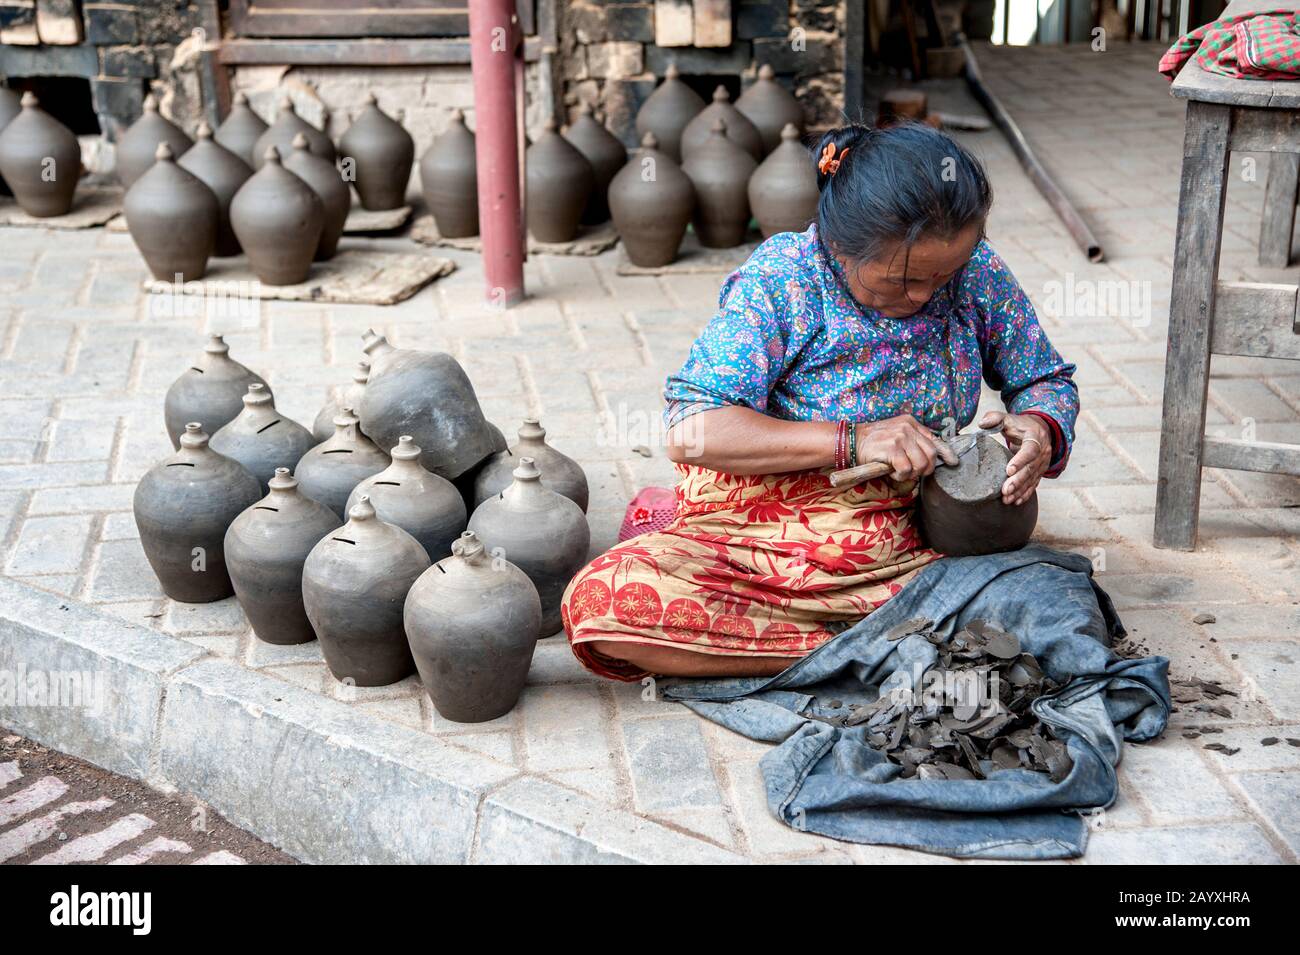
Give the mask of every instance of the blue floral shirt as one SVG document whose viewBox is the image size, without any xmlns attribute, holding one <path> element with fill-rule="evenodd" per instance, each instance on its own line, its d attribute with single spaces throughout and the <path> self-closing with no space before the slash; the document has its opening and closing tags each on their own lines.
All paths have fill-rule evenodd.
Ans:
<svg viewBox="0 0 1300 955">
<path fill-rule="evenodd" d="M 722 406 L 745 406 L 781 419 L 868 422 L 908 413 L 935 430 L 969 425 L 977 411 L 982 377 L 1013 413 L 1038 412 L 1055 424 L 1052 476 L 1063 468 L 1074 437 L 1079 401 L 1073 365 L 1064 362 L 1039 325 L 1033 306 L 1011 272 L 985 240 L 977 245 L 966 267 L 913 316 L 891 319 L 856 302 L 843 279 L 840 266 L 824 253 L 815 224 L 803 233 L 780 233 L 763 242 L 721 288 L 719 311 L 694 343 L 685 365 L 666 382 L 666 421 L 670 427 L 694 413 Z"/>
</svg>

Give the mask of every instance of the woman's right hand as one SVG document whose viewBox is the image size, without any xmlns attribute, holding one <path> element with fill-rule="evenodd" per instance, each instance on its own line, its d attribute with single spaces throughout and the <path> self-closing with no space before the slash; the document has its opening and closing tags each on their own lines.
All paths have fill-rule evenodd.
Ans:
<svg viewBox="0 0 1300 955">
<path fill-rule="evenodd" d="M 939 459 L 950 465 L 958 464 L 958 459 L 948 446 L 939 440 L 934 433 L 909 414 L 903 414 L 894 417 L 873 422 L 857 424 L 857 459 L 860 464 L 876 461 L 889 463 L 893 468 L 890 478 L 896 481 L 907 481 L 932 473 Z"/>
</svg>

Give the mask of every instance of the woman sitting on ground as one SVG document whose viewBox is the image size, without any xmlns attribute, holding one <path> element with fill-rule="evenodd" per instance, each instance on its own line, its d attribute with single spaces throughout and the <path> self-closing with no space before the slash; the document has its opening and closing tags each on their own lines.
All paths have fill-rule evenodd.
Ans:
<svg viewBox="0 0 1300 955">
<path fill-rule="evenodd" d="M 974 420 L 982 379 L 1000 393 L 1007 412 L 987 412 L 979 426 L 1001 425 L 1013 455 L 1002 490 L 1004 502 L 1022 506 L 1042 478 L 1061 474 L 1069 455 L 1079 405 L 1073 370 L 1050 344 L 1025 293 L 983 236 L 992 194 L 981 164 L 954 140 L 926 126 L 906 125 L 882 130 L 850 125 L 825 134 L 816 152 L 820 196 L 816 223 L 803 233 L 782 233 L 767 239 L 721 287 L 719 311 L 694 344 L 683 368 L 666 382 L 668 451 L 680 474 L 674 524 L 615 546 L 578 573 L 563 597 L 564 626 L 577 659 L 599 675 L 629 681 L 647 676 L 752 676 L 776 674 L 888 600 L 939 554 L 922 545 L 914 517 L 918 480 L 953 455 L 939 440 Z M 834 489 L 828 474 L 851 461 L 890 463 L 889 477 Z"/>
</svg>

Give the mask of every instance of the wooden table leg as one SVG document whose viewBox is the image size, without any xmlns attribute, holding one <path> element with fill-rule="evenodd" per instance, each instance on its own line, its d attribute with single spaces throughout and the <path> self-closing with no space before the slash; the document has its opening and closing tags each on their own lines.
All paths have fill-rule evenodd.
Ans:
<svg viewBox="0 0 1300 955">
<path fill-rule="evenodd" d="M 1197 101 L 1188 101 L 1172 285 L 1156 507 L 1154 543 L 1156 547 L 1189 550 L 1195 546 L 1201 481 L 1202 449 L 1209 373 L 1211 332 L 1220 255 L 1232 115 L 1231 107 Z"/>
<path fill-rule="evenodd" d="M 1284 268 L 1289 264 L 1296 211 L 1297 187 L 1300 182 L 1300 154 L 1286 153 L 1271 153 L 1264 203 L 1258 258 L 1260 266 Z"/>
</svg>

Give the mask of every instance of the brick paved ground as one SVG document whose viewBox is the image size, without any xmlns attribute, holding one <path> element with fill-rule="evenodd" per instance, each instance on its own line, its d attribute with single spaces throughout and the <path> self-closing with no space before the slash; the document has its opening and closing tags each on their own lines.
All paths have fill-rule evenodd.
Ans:
<svg viewBox="0 0 1300 955">
<path fill-rule="evenodd" d="M 1088 265 L 993 132 L 964 137 L 989 164 L 998 198 L 989 234 L 1040 308 L 1053 341 L 1078 367 L 1084 410 L 1071 469 L 1041 492 L 1041 538 L 1092 556 L 1138 642 L 1171 658 L 1174 676 L 1219 679 L 1240 695 L 1226 698 L 1230 719 L 1182 705 L 1164 741 L 1126 750 L 1120 801 L 1103 817 L 1086 859 L 1091 862 L 1295 861 L 1299 850 L 1300 750 L 1284 740 L 1300 736 L 1299 607 L 1300 480 L 1235 472 L 1205 472 L 1201 547 L 1193 554 L 1154 551 L 1150 544 L 1183 110 L 1152 70 L 1158 50 L 1138 45 L 1106 53 L 1036 48 L 984 54 L 985 73 L 1094 226 L 1109 255 L 1105 265 Z M 932 860 L 901 850 L 849 846 L 787 830 L 771 818 L 762 800 L 757 759 L 764 749 L 674 707 L 643 700 L 641 687 L 603 683 L 582 672 L 559 639 L 542 641 L 522 704 L 502 720 L 471 728 L 440 721 L 413 681 L 373 691 L 342 687 L 327 675 L 316 647 L 271 647 L 253 639 L 234 600 L 200 607 L 164 600 L 141 554 L 129 508 L 134 481 L 170 448 L 161 426 L 161 394 L 201 346 L 202 319 L 153 316 L 138 290 L 142 264 L 124 234 L 0 231 L 0 372 L 0 569 L 10 576 L 88 603 L 265 672 L 607 802 L 614 820 L 629 812 L 697 838 L 701 858 L 719 846 L 758 859 L 834 861 Z M 449 349 L 469 370 L 489 416 L 509 432 L 525 413 L 539 414 L 558 446 L 584 463 L 592 483 L 593 547 L 611 545 L 624 504 L 638 486 L 671 482 L 671 469 L 656 445 L 660 387 L 713 309 L 720 276 L 618 277 L 616 252 L 593 259 L 537 257 L 527 265 L 531 301 L 505 315 L 485 315 L 479 303 L 483 278 L 472 256 L 453 253 L 462 269 L 410 301 L 392 308 L 265 303 L 252 323 L 218 320 L 236 357 L 269 378 L 281 411 L 309 424 L 322 400 L 324 381 L 345 382 L 363 329 L 374 324 L 402 345 Z M 1207 429 L 1233 436 L 1252 430 L 1261 439 L 1300 441 L 1300 365 L 1217 357 Z M 1224 245 L 1224 278 L 1296 282 L 1296 273 L 1260 270 L 1252 264 L 1267 163 L 1237 156 Z M 1058 286 L 1104 291 L 1137 282 L 1128 308 L 1060 308 Z M 1185 739 L 1186 726 L 1212 723 L 1233 755 L 1203 749 L 1206 738 Z M 965 98 L 936 88 L 937 102 L 974 111 Z M 612 441 L 597 427 L 601 416 L 614 422 Z M 1216 616 L 1214 624 L 1192 624 L 1202 610 Z"/>
</svg>

